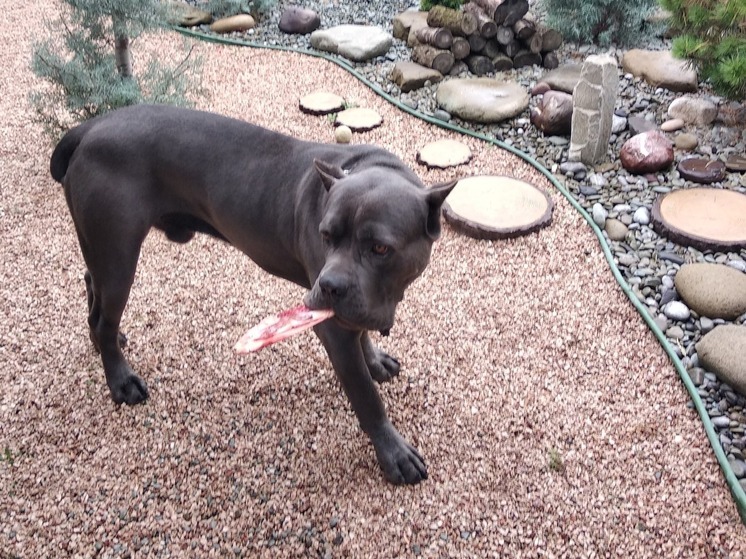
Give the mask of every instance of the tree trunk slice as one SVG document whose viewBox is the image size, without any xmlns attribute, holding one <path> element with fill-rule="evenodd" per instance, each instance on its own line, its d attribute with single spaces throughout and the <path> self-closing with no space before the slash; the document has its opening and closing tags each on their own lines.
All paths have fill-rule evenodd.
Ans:
<svg viewBox="0 0 746 559">
<path fill-rule="evenodd" d="M 514 66 L 512 59 L 503 53 L 499 53 L 492 58 L 492 63 L 496 72 L 500 72 L 512 70 Z"/>
<path fill-rule="evenodd" d="M 503 45 L 507 45 L 513 41 L 514 41 L 514 32 L 511 27 L 503 26 L 499 26 L 496 33 L 496 39 L 499 44 Z"/>
<path fill-rule="evenodd" d="M 512 26 L 516 23 L 528 12 L 529 8 L 528 0 L 509 0 L 504 3 L 505 6 L 507 3 L 507 10 L 506 15 L 502 23 L 507 26 Z"/>
<path fill-rule="evenodd" d="M 477 176 L 460 180 L 443 205 L 443 211 L 446 221 L 455 229 L 468 236 L 480 239 L 502 239 L 522 236 L 538 230 L 550 224 L 552 219 L 553 203 L 550 197 L 543 191 L 528 183 L 507 176 Z"/>
<path fill-rule="evenodd" d="M 349 108 L 338 113 L 335 123 L 338 126 L 343 125 L 347 126 L 354 132 L 363 132 L 371 130 L 381 125 L 383 120 L 381 116 L 374 110 L 366 108 Z"/>
<path fill-rule="evenodd" d="M 299 102 L 299 107 L 302 112 L 313 115 L 323 115 L 338 112 L 344 109 L 344 99 L 338 95 L 324 91 L 316 91 L 301 98 Z"/>
<path fill-rule="evenodd" d="M 494 65 L 491 59 L 484 56 L 476 55 L 471 55 L 465 59 L 467 65 L 471 73 L 477 76 L 481 76 L 495 71 Z"/>
<path fill-rule="evenodd" d="M 502 54 L 501 46 L 494 38 L 487 41 L 481 53 L 482 55 L 492 59 Z"/>
<path fill-rule="evenodd" d="M 511 58 L 515 57 L 517 53 L 521 51 L 522 47 L 518 41 L 514 40 L 507 44 L 502 46 L 502 52 Z"/>
<path fill-rule="evenodd" d="M 527 66 L 537 65 L 541 65 L 542 61 L 542 58 L 540 54 L 532 52 L 526 49 L 518 51 L 513 58 L 514 68 L 519 68 Z"/>
<path fill-rule="evenodd" d="M 524 41 L 528 39 L 536 33 L 536 28 L 534 23 L 528 19 L 522 18 L 513 25 L 512 28 L 514 33 L 517 38 Z"/>
<path fill-rule="evenodd" d="M 497 25 L 491 17 L 487 15 L 485 11 L 476 3 L 472 2 L 469 2 L 463 5 L 463 10 L 474 15 L 477 20 L 477 31 L 484 39 L 489 39 L 495 36 L 497 29 Z"/>
<path fill-rule="evenodd" d="M 448 49 L 451 47 L 453 40 L 453 36 L 450 30 L 443 28 L 430 27 L 428 26 L 416 30 L 416 37 L 419 42 L 433 46 L 440 49 Z"/>
<path fill-rule="evenodd" d="M 526 39 L 520 40 L 526 47 L 529 51 L 536 54 L 540 54 L 542 50 L 543 43 L 540 35 L 534 34 Z"/>
<path fill-rule="evenodd" d="M 561 45 L 563 41 L 563 37 L 559 32 L 555 30 L 550 28 L 546 28 L 539 32 L 541 36 L 542 40 L 542 52 L 545 52 L 557 50 Z"/>
<path fill-rule="evenodd" d="M 480 35 L 475 33 L 471 35 L 467 38 L 470 48 L 470 53 L 474 54 L 479 53 L 483 50 L 487 42 L 485 38 Z"/>
<path fill-rule="evenodd" d="M 472 157 L 472 153 L 470 149 L 467 145 L 455 140 L 446 139 L 429 143 L 420 150 L 417 155 L 417 162 L 430 168 L 436 168 L 443 169 L 468 163 Z"/>
<path fill-rule="evenodd" d="M 454 35 L 467 36 L 476 32 L 478 26 L 476 17 L 470 13 L 455 10 L 439 5 L 434 5 L 428 13 L 427 22 L 430 27 L 444 27 L 449 29 Z"/>
<path fill-rule="evenodd" d="M 454 56 L 451 51 L 438 49 L 429 45 L 418 45 L 413 48 L 411 55 L 412 60 L 417 63 L 437 71 L 444 75 L 448 74 L 454 63 Z"/>
<path fill-rule="evenodd" d="M 542 63 L 545 68 L 550 70 L 555 69 L 559 67 L 559 59 L 556 51 L 550 51 L 543 54 L 543 58 Z"/>
<path fill-rule="evenodd" d="M 501 4 L 503 0 L 473 0 L 469 3 L 480 7 L 485 14 L 491 19 L 494 20 L 495 11 L 497 7 Z M 466 4 L 465 8 L 470 4 Z M 497 22 L 498 24 L 502 22 Z"/>
<path fill-rule="evenodd" d="M 700 250 L 727 251 L 746 248 L 746 195 L 728 190 L 701 187 L 678 190 L 658 197 L 653 205 L 651 214 L 653 227 L 659 234 L 684 246 L 690 246 Z"/>
<path fill-rule="evenodd" d="M 470 47 L 469 43 L 465 38 L 461 37 L 454 37 L 453 43 L 450 50 L 455 60 L 462 60 L 466 58 L 470 53 Z"/>
</svg>

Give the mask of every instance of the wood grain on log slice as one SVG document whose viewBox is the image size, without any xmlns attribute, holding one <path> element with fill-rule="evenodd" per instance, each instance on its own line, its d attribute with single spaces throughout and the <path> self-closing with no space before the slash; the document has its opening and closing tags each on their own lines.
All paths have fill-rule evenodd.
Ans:
<svg viewBox="0 0 746 559">
<path fill-rule="evenodd" d="M 338 126 L 343 125 L 347 126 L 354 132 L 362 132 L 371 130 L 381 125 L 383 120 L 380 114 L 371 109 L 365 108 L 351 108 L 339 112 L 334 124 Z"/>
<path fill-rule="evenodd" d="M 439 5 L 434 5 L 428 13 L 427 23 L 431 27 L 444 27 L 449 29 L 454 35 L 467 36 L 477 31 L 477 20 L 475 16 L 467 12 L 455 10 Z"/>
<path fill-rule="evenodd" d="M 472 153 L 469 147 L 465 144 L 456 140 L 446 139 L 429 143 L 417 153 L 417 160 L 420 164 L 425 165 L 429 168 L 438 168 L 443 169 L 468 163 L 472 157 Z"/>
<path fill-rule="evenodd" d="M 479 6 L 484 12 L 488 17 L 494 21 L 494 17 L 495 11 L 497 7 L 503 0 L 473 0 L 469 3 Z M 498 24 L 502 22 L 496 22 Z"/>
<path fill-rule="evenodd" d="M 542 37 L 538 34 L 533 34 L 526 39 L 522 39 L 521 42 L 525 45 L 527 49 L 534 53 L 541 53 L 543 44 Z"/>
<path fill-rule="evenodd" d="M 477 20 L 477 31 L 484 39 L 489 39 L 495 36 L 497 29 L 497 25 L 491 17 L 487 15 L 485 11 L 477 4 L 473 2 L 469 2 L 463 5 L 463 10 L 474 15 Z"/>
<path fill-rule="evenodd" d="M 494 38 L 487 41 L 481 53 L 483 55 L 488 57 L 492 59 L 502 54 L 501 46 Z"/>
<path fill-rule="evenodd" d="M 487 42 L 485 38 L 480 35 L 475 33 L 475 34 L 470 35 L 467 39 L 469 43 L 471 53 L 480 53 L 483 49 Z"/>
<path fill-rule="evenodd" d="M 502 45 L 506 45 L 514 41 L 514 33 L 511 27 L 503 26 L 499 26 L 496 33 L 496 39 L 498 43 Z"/>
<path fill-rule="evenodd" d="M 526 235 L 550 224 L 553 210 L 553 203 L 549 195 L 530 184 L 507 176 L 477 176 L 460 180 L 443 205 L 444 218 L 455 229 L 469 236 L 480 239 L 502 239 Z"/>
<path fill-rule="evenodd" d="M 417 45 L 412 49 L 411 57 L 414 62 L 438 71 L 442 74 L 447 74 L 453 65 L 454 61 L 454 55 L 448 50 L 438 49 L 429 45 Z"/>
<path fill-rule="evenodd" d="M 496 8 L 495 15 L 495 20 L 506 26 L 512 26 L 528 12 L 529 7 L 528 0 L 505 0 Z"/>
<path fill-rule="evenodd" d="M 440 49 L 448 49 L 451 47 L 453 40 L 453 36 L 450 30 L 446 28 L 424 27 L 416 30 L 416 38 L 421 43 L 430 45 Z"/>
<path fill-rule="evenodd" d="M 494 72 L 495 68 L 491 59 L 480 55 L 471 55 L 465 59 L 470 72 L 478 76 L 482 76 L 489 73 Z"/>
<path fill-rule="evenodd" d="M 541 65 L 542 61 L 542 56 L 538 53 L 534 53 L 527 49 L 522 49 L 513 56 L 513 60 L 514 68 L 519 68 L 527 66 L 537 65 Z"/>
<path fill-rule="evenodd" d="M 344 107 L 344 99 L 338 95 L 324 91 L 316 91 L 301 98 L 299 102 L 299 107 L 302 112 L 314 115 L 323 115 L 341 111 Z"/>
<path fill-rule="evenodd" d="M 534 23 L 526 18 L 523 18 L 518 21 L 512 26 L 513 31 L 516 37 L 521 40 L 526 40 L 536 33 L 536 27 Z"/>
<path fill-rule="evenodd" d="M 556 51 L 551 51 L 543 53 L 543 58 L 542 63 L 545 69 L 555 69 L 559 67 L 559 59 Z"/>
<path fill-rule="evenodd" d="M 542 52 L 545 52 L 557 50 L 561 45 L 563 41 L 562 35 L 557 31 L 553 29 L 549 28 L 544 28 L 539 31 L 542 38 Z"/>
<path fill-rule="evenodd" d="M 512 59 L 503 53 L 499 53 L 491 59 L 496 72 L 508 71 L 513 69 L 514 65 Z"/>
<path fill-rule="evenodd" d="M 701 250 L 728 251 L 746 247 L 746 195 L 734 191 L 710 188 L 691 188 L 674 191 L 658 197 L 653 205 L 651 215 L 654 229 L 661 235 L 684 246 L 690 246 Z"/>
<path fill-rule="evenodd" d="M 507 44 L 502 46 L 502 52 L 508 56 L 512 58 L 519 52 L 522 48 L 519 42 L 514 40 Z"/>
<path fill-rule="evenodd" d="M 451 76 L 458 76 L 463 73 L 468 72 L 468 67 L 463 60 L 456 60 L 449 74 Z"/>
<path fill-rule="evenodd" d="M 465 38 L 461 37 L 454 37 L 453 42 L 450 50 L 456 60 L 462 60 L 467 57 L 470 53 L 470 47 L 469 43 Z"/>
</svg>

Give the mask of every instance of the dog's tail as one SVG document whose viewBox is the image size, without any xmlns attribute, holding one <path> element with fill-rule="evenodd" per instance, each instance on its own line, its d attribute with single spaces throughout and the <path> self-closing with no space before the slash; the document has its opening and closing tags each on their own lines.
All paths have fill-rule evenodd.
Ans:
<svg viewBox="0 0 746 559">
<path fill-rule="evenodd" d="M 90 121 L 75 127 L 66 133 L 63 138 L 59 141 L 52 154 L 50 160 L 50 173 L 54 180 L 61 183 L 65 177 L 69 164 L 74 152 L 80 143 L 88 128 Z"/>
</svg>

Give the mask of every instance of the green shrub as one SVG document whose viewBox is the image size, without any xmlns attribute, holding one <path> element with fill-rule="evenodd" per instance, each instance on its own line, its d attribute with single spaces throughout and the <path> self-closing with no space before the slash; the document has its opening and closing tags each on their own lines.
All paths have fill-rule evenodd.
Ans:
<svg viewBox="0 0 746 559">
<path fill-rule="evenodd" d="M 63 0 L 60 20 L 46 23 L 46 36 L 50 38 L 34 46 L 31 65 L 35 74 L 47 81 L 46 85 L 31 92 L 30 99 L 37 113 L 37 118 L 54 140 L 69 128 L 87 119 L 124 106 L 145 102 L 191 105 L 186 93 L 200 94 L 200 88 L 192 83 L 200 62 L 190 58 L 191 50 L 185 54 L 184 61 L 173 67 L 168 67 L 153 57 L 149 60 L 138 60 L 137 73 L 133 64 L 132 45 L 140 35 L 166 27 L 167 15 L 160 0 Z"/>
<path fill-rule="evenodd" d="M 251 14 L 258 19 L 267 15 L 271 8 L 275 5 L 277 0 L 208 0 L 206 4 L 200 8 L 210 13 L 217 19 L 242 13 L 247 13 Z"/>
<path fill-rule="evenodd" d="M 692 61 L 703 77 L 709 79 L 717 92 L 728 97 L 739 99 L 746 97 L 746 0 L 661 0 L 661 5 L 671 13 L 671 31 L 674 36 L 673 47 L 673 54 L 680 58 L 686 58 Z"/>
<path fill-rule="evenodd" d="M 455 9 L 460 9 L 465 0 L 421 0 L 420 6 L 421 10 L 425 11 L 429 11 L 433 6 L 437 5 L 441 5 L 448 8 Z"/>
<path fill-rule="evenodd" d="M 657 6 L 657 0 L 544 0 L 543 4 L 547 14 L 547 25 L 559 31 L 566 40 L 582 43 L 596 43 L 602 46 L 607 46 L 613 43 L 619 45 L 634 45 L 650 32 L 646 27 L 645 21 Z"/>
</svg>

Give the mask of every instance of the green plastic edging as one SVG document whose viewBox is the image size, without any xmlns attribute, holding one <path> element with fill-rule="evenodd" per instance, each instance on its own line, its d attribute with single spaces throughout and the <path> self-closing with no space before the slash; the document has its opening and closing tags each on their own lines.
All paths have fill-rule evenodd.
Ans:
<svg viewBox="0 0 746 559">
<path fill-rule="evenodd" d="M 222 37 L 179 27 L 171 28 L 184 35 L 209 42 L 245 47 L 293 52 L 327 60 L 345 69 L 375 93 L 410 115 L 437 126 L 493 144 L 519 157 L 542 173 L 581 215 L 590 226 L 597 238 L 615 279 L 625 294 L 653 333 L 673 364 L 688 392 L 702 421 L 706 434 L 736 504 L 742 523 L 746 526 L 746 495 L 733 471 L 721 446 L 713 425 L 694 384 L 682 363 L 667 341 L 665 335 L 633 292 L 614 261 L 610 248 L 602 232 L 585 209 L 581 206 L 564 186 L 542 165 L 530 156 L 503 142 L 421 113 L 403 104 L 371 82 L 344 59 L 326 53 L 276 45 L 265 45 L 232 38 Z"/>
</svg>

